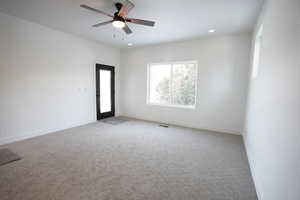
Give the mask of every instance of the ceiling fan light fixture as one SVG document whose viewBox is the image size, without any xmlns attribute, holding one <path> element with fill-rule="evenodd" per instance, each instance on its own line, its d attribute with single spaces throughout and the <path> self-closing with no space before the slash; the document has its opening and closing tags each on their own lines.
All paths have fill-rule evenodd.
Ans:
<svg viewBox="0 0 300 200">
<path fill-rule="evenodd" d="M 121 17 L 116 14 L 115 13 L 114 19 L 112 23 L 114 27 L 119 28 L 124 28 L 125 26 L 125 20 Z"/>
<path fill-rule="evenodd" d="M 114 27 L 119 28 L 124 28 L 125 27 L 125 23 L 122 21 L 113 21 L 113 23 L 112 23 Z"/>
<path fill-rule="evenodd" d="M 145 20 L 132 18 L 127 18 L 128 13 L 136 6 L 129 0 L 123 0 L 121 1 L 125 3 L 115 3 L 115 7 L 117 8 L 117 13 L 116 11 L 113 15 L 106 12 L 89 6 L 81 3 L 80 7 L 106 16 L 111 18 L 113 18 L 108 21 L 103 22 L 95 24 L 91 27 L 98 27 L 106 25 L 111 23 L 115 28 L 122 29 L 128 35 L 133 33 L 129 26 L 128 27 L 127 23 L 131 23 L 141 25 L 147 26 L 154 27 L 155 23 L 154 21 Z"/>
</svg>

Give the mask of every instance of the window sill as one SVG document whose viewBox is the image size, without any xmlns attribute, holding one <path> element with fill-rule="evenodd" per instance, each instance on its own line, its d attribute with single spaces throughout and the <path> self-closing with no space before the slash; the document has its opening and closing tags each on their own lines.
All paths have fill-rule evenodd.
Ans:
<svg viewBox="0 0 300 200">
<path fill-rule="evenodd" d="M 183 109 L 194 110 L 197 108 L 194 106 L 187 106 L 177 105 L 163 104 L 149 103 L 146 104 L 149 106 L 156 106 L 163 107 L 176 108 Z"/>
</svg>

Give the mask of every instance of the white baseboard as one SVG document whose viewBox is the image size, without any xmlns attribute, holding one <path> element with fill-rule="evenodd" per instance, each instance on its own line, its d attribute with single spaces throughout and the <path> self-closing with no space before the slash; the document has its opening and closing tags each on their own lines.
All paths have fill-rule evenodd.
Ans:
<svg viewBox="0 0 300 200">
<path fill-rule="evenodd" d="M 135 117 L 127 115 L 122 115 L 122 116 L 138 120 L 146 121 L 156 123 L 165 123 L 171 125 L 183 127 L 188 128 L 200 130 L 206 131 L 210 131 L 215 132 L 228 134 L 237 135 L 242 135 L 242 133 L 235 131 L 222 129 L 207 127 L 197 127 L 184 124 L 176 124 L 158 121 L 146 119 L 141 118 L 137 117 Z"/>
<path fill-rule="evenodd" d="M 96 121 L 93 120 L 91 121 L 82 122 L 78 123 L 74 123 L 64 127 L 59 127 L 48 129 L 35 131 L 33 132 L 20 134 L 20 135 L 10 137 L 0 138 L 0 145 L 8 144 L 11 143 L 27 139 L 39 136 L 48 134 L 53 133 L 67 129 L 76 127 L 88 124 Z"/>
<path fill-rule="evenodd" d="M 258 184 L 259 181 L 260 183 L 258 176 L 256 175 L 255 164 L 255 159 L 254 161 L 253 157 L 250 152 L 251 152 L 249 144 L 246 140 L 245 137 L 243 137 L 244 143 L 245 148 L 249 164 L 252 177 L 255 187 L 258 199 L 259 200 L 263 200 L 262 195 L 262 194 L 259 189 Z"/>
</svg>

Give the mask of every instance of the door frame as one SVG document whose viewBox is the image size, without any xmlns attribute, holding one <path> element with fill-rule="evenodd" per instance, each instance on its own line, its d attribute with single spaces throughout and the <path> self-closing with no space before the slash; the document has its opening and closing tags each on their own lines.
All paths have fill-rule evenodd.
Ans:
<svg viewBox="0 0 300 200">
<path fill-rule="evenodd" d="M 115 116 L 115 67 L 113 66 L 106 65 L 100 64 L 96 64 L 96 104 L 97 120 L 100 120 L 106 118 Z M 100 70 L 106 70 L 111 71 L 111 105 L 112 107 L 110 112 L 102 113 L 101 114 L 100 105 L 100 78 L 99 74 Z"/>
</svg>

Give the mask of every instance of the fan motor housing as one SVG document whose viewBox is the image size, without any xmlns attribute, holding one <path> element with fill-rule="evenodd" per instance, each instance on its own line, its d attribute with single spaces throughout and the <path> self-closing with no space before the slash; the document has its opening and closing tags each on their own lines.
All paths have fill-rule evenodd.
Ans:
<svg viewBox="0 0 300 200">
<path fill-rule="evenodd" d="M 114 15 L 113 21 L 120 21 L 125 22 L 125 19 L 117 14 L 119 13 L 117 11 Z"/>
</svg>

